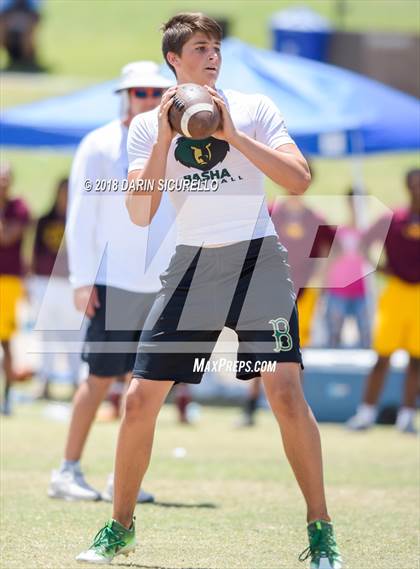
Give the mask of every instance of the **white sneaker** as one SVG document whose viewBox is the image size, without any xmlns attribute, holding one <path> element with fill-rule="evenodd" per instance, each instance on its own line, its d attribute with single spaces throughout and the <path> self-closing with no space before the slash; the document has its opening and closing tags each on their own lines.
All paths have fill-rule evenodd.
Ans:
<svg viewBox="0 0 420 569">
<path fill-rule="evenodd" d="M 375 424 L 377 416 L 377 411 L 376 407 L 364 404 L 362 404 L 358 409 L 355 415 L 348 420 L 346 424 L 347 428 L 354 431 L 365 430 L 371 427 Z"/>
<path fill-rule="evenodd" d="M 255 426 L 255 422 L 254 417 L 248 414 L 243 414 L 234 422 L 234 427 L 240 429 L 240 428 L 251 427 Z"/>
<path fill-rule="evenodd" d="M 397 430 L 403 433 L 413 434 L 417 434 L 417 430 L 415 424 L 416 410 L 409 408 L 403 407 L 399 409 L 396 421 L 396 425 Z"/>
<path fill-rule="evenodd" d="M 397 427 L 398 431 L 402 432 L 401 433 L 417 435 L 418 433 L 418 431 L 414 423 L 410 423 L 405 426 L 401 428 L 399 427 Z"/>
<path fill-rule="evenodd" d="M 112 502 L 113 498 L 114 476 L 112 472 L 108 477 L 107 486 L 105 490 L 101 496 L 103 501 Z M 156 500 L 153 494 L 148 493 L 141 488 L 137 497 L 137 503 L 152 503 Z"/>
<path fill-rule="evenodd" d="M 101 499 L 100 493 L 87 484 L 80 469 L 69 470 L 61 471 L 53 470 L 48 491 L 48 496 L 57 499 L 63 499 L 69 501 L 97 501 Z"/>
</svg>

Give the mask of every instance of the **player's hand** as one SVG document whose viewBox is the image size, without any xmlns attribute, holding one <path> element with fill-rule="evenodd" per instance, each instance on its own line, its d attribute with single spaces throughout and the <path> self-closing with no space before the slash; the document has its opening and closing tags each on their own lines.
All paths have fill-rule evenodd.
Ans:
<svg viewBox="0 0 420 569">
<path fill-rule="evenodd" d="M 96 309 L 100 307 L 100 304 L 96 287 L 91 285 L 80 287 L 74 290 L 74 304 L 77 310 L 86 314 L 89 318 L 93 318 L 96 312 Z"/>
<path fill-rule="evenodd" d="M 173 103 L 173 98 L 176 92 L 177 87 L 173 86 L 168 89 L 163 95 L 161 101 L 158 112 L 158 133 L 157 138 L 158 142 L 162 142 L 167 144 L 169 146 L 172 140 L 176 133 L 172 128 L 170 124 L 168 115 L 170 107 Z"/>
<path fill-rule="evenodd" d="M 225 140 L 229 143 L 233 145 L 235 140 L 238 136 L 239 133 L 234 125 L 228 109 L 224 100 L 215 89 L 212 88 L 207 85 L 204 86 L 209 92 L 214 102 L 217 106 L 221 114 L 221 128 L 215 132 L 212 136 L 220 139 Z"/>
</svg>

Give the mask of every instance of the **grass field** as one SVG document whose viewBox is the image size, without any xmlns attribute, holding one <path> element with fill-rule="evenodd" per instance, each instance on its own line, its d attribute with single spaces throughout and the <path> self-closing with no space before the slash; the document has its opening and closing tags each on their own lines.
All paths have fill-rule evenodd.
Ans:
<svg viewBox="0 0 420 569">
<path fill-rule="evenodd" d="M 38 216 L 46 211 L 50 207 L 55 185 L 58 179 L 69 173 L 72 155 L 63 153 L 12 151 L 2 151 L 2 157 L 10 161 L 15 171 L 14 193 L 25 197 L 34 216 Z M 416 167 L 420 167 L 420 156 L 415 153 L 396 154 L 372 156 L 365 158 L 362 162 L 362 168 L 367 192 L 375 196 L 385 204 L 390 207 L 400 206 L 407 201 L 408 196 L 404 186 L 404 177 L 407 170 Z M 312 196 L 343 195 L 353 182 L 352 169 L 352 163 L 348 160 L 331 160 L 323 159 L 314 161 L 315 176 L 307 195 Z M 347 213 L 341 209 L 331 207 L 331 202 L 326 209 L 320 200 L 318 208 L 332 221 L 341 221 Z M 284 193 L 268 180 L 265 188 L 269 197 L 273 198 Z"/>
<path fill-rule="evenodd" d="M 177 11 L 202 9 L 212 14 L 229 18 L 232 24 L 231 34 L 260 47 L 269 47 L 271 42 L 268 22 L 272 14 L 281 9 L 297 3 L 290 0 L 277 1 L 255 0 L 215 0 L 209 5 L 199 7 L 190 0 L 89 0 L 56 0 L 43 3 L 43 19 L 39 31 L 40 57 L 50 70 L 50 75 L 5 75 L 0 83 L 0 104 L 2 108 L 50 96 L 59 95 L 98 81 L 117 76 L 122 65 L 131 60 L 151 58 L 161 62 L 159 25 Z M 50 205 L 54 186 L 58 178 L 68 173 L 71 161 L 70 154 L 3 150 L 1 159 L 11 161 L 15 171 L 14 193 L 26 196 L 35 217 L 44 212 Z M 417 31 L 420 14 L 420 3 L 412 0 L 347 0 L 344 27 L 348 29 Z M 368 191 L 390 205 L 400 204 L 406 199 L 402 187 L 402 178 L 406 169 L 419 164 L 419 157 L 413 154 L 377 156 L 366 160 L 365 178 Z M 349 162 L 322 160 L 315 163 L 317 175 L 310 191 L 310 195 L 341 194 L 353 182 Z M 340 27 L 337 17 L 337 2 L 333 0 L 311 0 L 308 4 Z M 268 182 L 267 191 L 270 196 L 276 195 L 278 190 Z M 329 209 L 326 213 L 336 218 L 342 212 Z"/>
<path fill-rule="evenodd" d="M 306 546 L 303 503 L 281 449 L 277 428 L 271 416 L 262 412 L 258 428 L 239 432 L 232 428 L 235 410 L 204 409 L 201 423 L 192 429 L 176 425 L 174 409 L 165 407 L 159 423 L 153 459 L 144 487 L 156 494 L 158 503 L 137 508 L 139 547 L 134 557 L 116 561 L 115 566 L 143 569 L 296 569 L 303 566 L 296 558 Z M 203 6 L 189 0 L 89 0 L 52 0 L 43 3 L 43 20 L 39 32 L 40 57 L 51 73 L 46 76 L 4 76 L 0 83 L 1 108 L 65 93 L 118 75 L 121 66 L 130 60 L 150 58 L 161 61 L 158 30 L 161 23 L 176 11 L 199 9 L 232 19 L 232 34 L 256 46 L 269 47 L 268 21 L 271 14 L 295 1 L 217 0 Z M 362 435 L 348 434 L 340 426 L 322 426 L 329 500 L 348 569 L 415 569 L 418 565 L 419 455 L 416 440 L 383 427 Z M 111 512 L 109 504 L 73 504 L 50 500 L 45 496 L 51 469 L 59 464 L 67 425 L 46 419 L 43 404 L 18 407 L 13 418 L 1 420 L 1 569 L 63 569 L 81 567 L 72 560 L 84 548 Z M 26 197 L 35 217 L 43 213 L 49 207 L 56 180 L 69 172 L 71 154 L 2 150 L 1 160 L 10 160 L 15 171 L 14 193 Z M 420 3 L 415 0 L 347 0 L 346 29 L 418 31 Z M 407 169 L 420 164 L 418 154 L 368 157 L 363 166 L 367 190 L 392 207 L 406 201 L 402 177 Z M 117 424 L 97 424 L 89 441 L 84 464 L 90 483 L 102 489 L 111 468 L 117 430 Z M 352 181 L 350 162 L 321 160 L 315 162 L 316 178 L 308 195 L 342 194 Z M 337 23 L 334 0 L 310 0 L 307 4 Z M 344 212 L 328 207 L 324 212 L 330 220 L 342 218 Z M 174 459 L 172 452 L 176 446 L 188 450 L 185 459 Z M 266 190 L 271 197 L 278 191 L 269 183 Z"/>
<path fill-rule="evenodd" d="M 164 408 L 159 421 L 152 462 L 144 487 L 156 494 L 158 504 L 139 506 L 137 512 L 139 546 L 134 556 L 115 560 L 116 567 L 133 567 L 141 569 L 293 569 L 307 566 L 297 561 L 297 555 L 305 548 L 304 506 L 280 446 L 277 426 L 269 413 L 261 412 L 258 428 L 239 431 L 232 428 L 236 410 L 203 408 L 202 421 L 195 427 L 183 427 L 175 424 L 175 410 L 169 406 Z M 324 425 L 322 429 L 330 506 L 346 561 L 346 569 L 413 569 L 417 568 L 418 508 L 418 446 L 415 438 L 397 434 L 392 428 L 378 427 L 372 433 L 348 434 L 340 426 Z M 60 462 L 66 425 L 46 419 L 41 404 L 17 408 L 15 416 L 4 420 L 2 430 L 2 509 L 1 524 L 2 546 L 1 567 L 5 569 L 63 569 L 81 567 L 72 560 L 110 515 L 110 505 L 102 503 L 70 503 L 48 500 L 46 492 L 50 471 Z M 117 424 L 96 424 L 88 444 L 84 465 L 89 481 L 101 489 L 111 468 L 117 429 Z M 185 459 L 173 458 L 174 447 L 184 447 L 187 452 Z"/>
<path fill-rule="evenodd" d="M 231 33 L 250 43 L 263 47 L 270 47 L 271 41 L 269 21 L 273 13 L 299 3 L 294 0 L 214 0 L 210 3 L 199 4 L 191 0 L 52 0 L 42 4 L 42 19 L 38 33 L 41 60 L 53 74 L 102 78 L 108 78 L 118 73 L 121 66 L 128 61 L 140 58 L 160 58 L 159 31 L 160 25 L 174 14 L 181 11 L 203 11 L 212 15 L 229 19 L 231 23 Z M 344 23 L 338 16 L 336 0 L 310 0 L 305 3 L 330 20 L 333 26 L 350 30 L 377 30 L 417 32 L 420 15 L 420 4 L 414 0 L 346 0 Z M 5 54 L 2 52 L 2 64 L 5 65 Z"/>
</svg>

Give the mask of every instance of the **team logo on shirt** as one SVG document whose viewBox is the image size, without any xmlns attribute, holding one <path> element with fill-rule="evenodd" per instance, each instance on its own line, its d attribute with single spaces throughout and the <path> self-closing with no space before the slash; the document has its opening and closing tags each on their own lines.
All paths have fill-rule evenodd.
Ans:
<svg viewBox="0 0 420 569">
<path fill-rule="evenodd" d="M 44 227 L 42 235 L 42 240 L 47 249 L 48 249 L 54 253 L 58 252 L 62 242 L 64 234 L 64 227 L 63 222 L 59 221 L 53 221 Z"/>
<path fill-rule="evenodd" d="M 412 222 L 411 222 L 404 228 L 403 232 L 405 237 L 409 239 L 419 240 L 420 238 L 420 223 Z"/>
<path fill-rule="evenodd" d="M 289 323 L 286 318 L 276 318 L 269 321 L 273 328 L 273 336 L 275 340 L 275 346 L 272 350 L 276 352 L 286 351 L 290 351 L 293 347 L 293 340 L 290 334 L 290 330 Z"/>
<path fill-rule="evenodd" d="M 219 163 L 223 161 L 230 149 L 229 144 L 225 141 L 212 137 L 202 140 L 196 140 L 184 137 L 179 137 L 176 143 L 176 147 L 174 155 L 176 160 L 188 168 L 195 168 L 204 171 L 210 170 Z"/>
<path fill-rule="evenodd" d="M 302 224 L 298 222 L 289 222 L 285 227 L 285 231 L 288 236 L 289 237 L 293 239 L 301 239 L 304 235 L 304 228 Z"/>
</svg>

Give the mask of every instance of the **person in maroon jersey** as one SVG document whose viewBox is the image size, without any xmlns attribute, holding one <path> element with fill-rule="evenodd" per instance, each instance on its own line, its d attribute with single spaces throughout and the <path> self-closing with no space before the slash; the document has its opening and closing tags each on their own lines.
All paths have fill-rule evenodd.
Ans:
<svg viewBox="0 0 420 569">
<path fill-rule="evenodd" d="M 64 178 L 58 181 L 54 202 L 48 213 L 38 219 L 36 230 L 33 257 L 33 273 L 40 276 L 49 277 L 52 273 L 56 276 L 68 277 L 68 270 L 67 255 L 65 249 L 60 250 L 64 234 L 66 214 L 68 190 L 68 179 Z"/>
<path fill-rule="evenodd" d="M 42 331 L 43 348 L 42 353 L 42 365 L 39 373 L 41 382 L 40 398 L 50 399 L 49 385 L 56 377 L 55 354 L 49 349 L 48 342 L 60 342 L 64 345 L 66 341 L 80 341 L 80 335 L 78 331 L 73 332 L 70 323 L 79 321 L 79 317 L 72 303 L 72 289 L 69 282 L 69 275 L 67 253 L 64 238 L 68 192 L 68 179 L 64 178 L 58 181 L 54 202 L 49 212 L 38 220 L 35 235 L 32 266 L 31 290 L 38 318 L 37 325 Z M 67 353 L 69 378 L 75 390 L 77 388 L 81 360 L 79 352 Z M 61 329 L 68 323 L 68 330 Z"/>
<path fill-rule="evenodd" d="M 317 259 L 328 257 L 336 230 L 336 226 L 329 225 L 321 215 L 306 205 L 303 199 L 298 196 L 292 196 L 283 201 L 277 200 L 271 208 L 271 217 L 280 241 L 288 251 L 288 260 L 297 297 L 301 343 L 302 348 L 311 344 L 311 326 L 314 313 L 319 296 L 319 289 L 314 285 L 317 269 Z"/>
<path fill-rule="evenodd" d="M 356 413 L 347 423 L 348 427 L 353 430 L 367 429 L 375 423 L 378 412 L 378 403 L 389 367 L 390 357 L 394 351 L 401 349 L 407 351 L 410 357 L 407 368 L 402 405 L 399 410 L 396 423 L 398 431 L 411 433 L 416 432 L 415 425 L 416 398 L 419 392 L 420 366 L 420 168 L 407 172 L 406 183 L 410 197 L 410 204 L 408 208 L 399 210 L 394 213 L 385 242 L 386 263 L 378 269 L 387 275 L 387 284 L 380 297 L 377 311 L 373 342 L 373 346 L 378 356 L 376 364 L 367 379 L 363 401 Z M 366 232 L 363 241 L 366 250 L 384 234 L 389 223 L 389 216 L 380 219 Z"/>
<path fill-rule="evenodd" d="M 288 252 L 288 261 L 297 297 L 300 338 L 300 343 L 303 348 L 311 344 L 311 327 L 314 314 L 319 297 L 319 289 L 308 285 L 315 275 L 317 267 L 316 258 L 327 257 L 334 239 L 336 227 L 328 224 L 320 214 L 309 207 L 300 196 L 290 196 L 285 199 L 278 198 L 269 204 L 269 209 L 279 240 L 286 248 Z M 254 378 L 250 383 L 241 416 L 235 425 L 239 427 L 248 427 L 255 425 L 255 416 L 261 391 L 261 378 Z M 312 165 L 308 163 L 313 180 L 314 175 Z"/>
<path fill-rule="evenodd" d="M 23 293 L 22 278 L 24 274 L 24 265 L 22 255 L 22 247 L 24 232 L 30 220 L 29 210 L 22 198 L 12 198 L 9 193 L 13 179 L 12 169 L 9 164 L 2 164 L 0 168 L 0 340 L 3 353 L 3 369 L 5 378 L 4 387 L 4 398 L 0 409 L 2 414 L 10 415 L 10 388 L 15 378 L 12 359 L 11 340 L 17 326 L 16 317 L 17 304 Z"/>
</svg>

